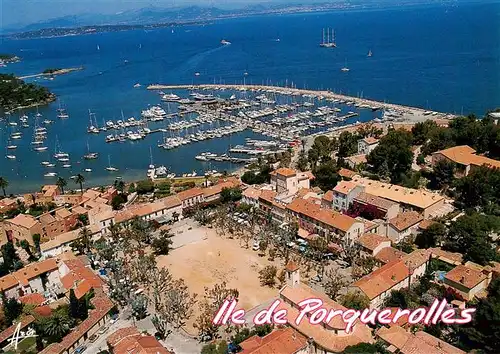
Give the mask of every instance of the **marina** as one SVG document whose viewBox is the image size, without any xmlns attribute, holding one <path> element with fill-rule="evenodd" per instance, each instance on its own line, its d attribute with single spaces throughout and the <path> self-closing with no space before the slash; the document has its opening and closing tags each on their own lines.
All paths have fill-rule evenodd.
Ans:
<svg viewBox="0 0 500 354">
<path fill-rule="evenodd" d="M 168 163 L 155 168 L 151 160 L 143 175 L 152 178 L 214 174 L 220 171 L 256 162 L 258 157 L 282 153 L 299 144 L 301 140 L 312 136 L 334 132 L 345 127 L 368 121 L 383 122 L 413 120 L 418 116 L 425 118 L 429 117 L 452 118 L 447 114 L 342 95 L 327 91 L 303 90 L 291 87 L 244 85 L 149 85 L 148 89 L 153 101 L 155 91 L 161 102 L 142 109 L 139 117 L 128 117 L 121 111 L 121 119 L 97 119 L 97 112 L 88 109 L 89 120 L 86 130 L 80 133 L 109 144 L 148 144 L 150 151 L 153 146 L 158 157 L 166 150 L 183 150 L 192 145 L 196 153 L 191 159 L 200 167 L 190 172 L 174 170 Z M 50 156 L 50 125 L 41 126 L 42 115 L 37 110 L 37 114 L 30 116 L 24 113 L 17 118 L 12 115 L 3 119 L 4 129 L 11 130 L 8 141 L 30 139 L 31 152 Z M 71 174 L 84 173 L 89 174 L 94 171 L 93 161 L 97 161 L 104 152 L 91 150 L 88 139 L 85 151 L 78 156 L 63 151 L 56 135 L 53 157 L 40 162 L 43 168 L 56 169 L 50 172 L 42 172 L 44 177 L 56 177 L 68 170 Z M 9 153 L 18 147 L 10 142 L 6 147 L 5 160 L 19 161 L 24 159 L 24 155 Z M 106 165 L 102 168 L 109 174 L 115 175 L 128 166 L 113 165 L 109 153 Z M 60 103 L 56 115 L 70 117 Z M 225 143 L 217 143 L 217 152 L 206 148 L 210 141 Z M 238 136 L 237 140 L 231 141 L 231 136 Z M 20 122 L 27 126 L 19 129 Z"/>
</svg>

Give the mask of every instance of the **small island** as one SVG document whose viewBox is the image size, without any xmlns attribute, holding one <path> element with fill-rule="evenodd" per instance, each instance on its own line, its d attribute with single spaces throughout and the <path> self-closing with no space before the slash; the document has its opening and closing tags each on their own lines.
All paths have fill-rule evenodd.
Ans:
<svg viewBox="0 0 500 354">
<path fill-rule="evenodd" d="M 54 74 L 62 70 L 61 68 L 50 68 L 45 70 L 41 73 L 44 74 Z"/>
<path fill-rule="evenodd" d="M 22 76 L 18 78 L 22 80 L 28 78 L 47 77 L 53 77 L 59 75 L 67 74 L 76 71 L 82 70 L 85 68 L 81 67 L 77 67 L 75 68 L 51 68 L 45 69 L 42 73 L 30 75 Z"/>
<path fill-rule="evenodd" d="M 8 54 L 1 54 L 0 52 L 0 66 L 6 66 L 6 64 L 15 63 L 20 61 L 20 58 L 14 55 Z"/>
<path fill-rule="evenodd" d="M 11 74 L 0 74 L 0 108 L 9 111 L 24 108 L 47 104 L 55 100 L 56 96 L 46 88 L 32 83 L 27 83 Z"/>
</svg>

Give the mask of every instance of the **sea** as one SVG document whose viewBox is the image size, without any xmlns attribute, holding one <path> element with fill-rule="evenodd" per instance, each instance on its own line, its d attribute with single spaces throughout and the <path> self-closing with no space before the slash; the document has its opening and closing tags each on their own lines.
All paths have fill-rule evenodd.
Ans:
<svg viewBox="0 0 500 354">
<path fill-rule="evenodd" d="M 145 88 L 150 84 L 189 84 L 208 83 L 285 85 L 311 89 L 329 89 L 339 93 L 444 112 L 482 115 L 487 111 L 500 106 L 500 34 L 498 27 L 500 13 L 498 4 L 456 2 L 421 6 L 260 16 L 222 20 L 203 25 L 22 40 L 2 39 L 0 52 L 18 55 L 23 61 L 0 68 L 0 72 L 22 76 L 39 73 L 48 68 L 69 68 L 83 66 L 83 70 L 59 76 L 53 79 L 26 79 L 47 87 L 57 95 L 57 101 L 37 109 L 44 119 L 54 120 L 53 124 L 48 125 L 47 151 L 37 153 L 31 150 L 35 108 L 12 114 L 14 121 L 24 112 L 29 116 L 30 128 L 14 127 L 0 121 L 0 175 L 9 180 L 8 193 L 20 193 L 38 190 L 42 184 L 55 183 L 55 178 L 43 177 L 49 170 L 41 165 L 42 160 L 53 162 L 54 151 L 61 150 L 70 154 L 72 167 L 64 169 L 58 164 L 52 171 L 67 179 L 69 188 L 79 187 L 69 178 L 90 167 L 93 172 L 84 174 L 87 186 L 97 186 L 112 183 L 118 175 L 126 181 L 144 179 L 149 164 L 164 165 L 178 175 L 195 171 L 201 175 L 207 168 L 230 171 L 240 166 L 222 162 L 209 165 L 193 158 L 201 152 L 225 153 L 230 146 L 245 143 L 246 138 L 267 139 L 249 130 L 228 137 L 195 143 L 170 150 L 159 149 L 162 133 L 151 134 L 141 141 L 118 143 L 105 143 L 105 132 L 98 135 L 88 134 L 89 110 L 95 114 L 99 126 L 105 121 L 133 117 L 139 118 L 142 110 L 161 103 L 160 95 Z M 323 28 L 335 29 L 337 49 L 319 47 Z M 15 160 L 6 159 L 6 146 L 13 143 L 18 146 Z M 93 161 L 82 160 L 88 146 L 101 156 Z M 57 119 L 58 107 L 64 107 L 70 115 L 70 119 Z M 13 131 L 23 131 L 23 139 L 8 141 Z M 373 119 L 374 115 L 365 113 L 356 119 L 362 121 Z M 104 169 L 110 164 L 120 169 L 112 174 Z M 162 105 L 167 111 L 175 112 L 175 104 Z M 188 91 L 171 91 L 186 98 Z M 221 39 L 229 40 L 231 45 L 221 45 Z M 340 71 L 341 67 L 349 67 L 349 72 Z"/>
</svg>

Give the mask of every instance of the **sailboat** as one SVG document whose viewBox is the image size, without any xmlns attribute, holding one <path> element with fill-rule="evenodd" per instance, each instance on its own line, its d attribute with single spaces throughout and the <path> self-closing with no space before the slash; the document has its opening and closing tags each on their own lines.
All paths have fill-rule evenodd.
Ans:
<svg viewBox="0 0 500 354">
<path fill-rule="evenodd" d="M 59 103 L 59 108 L 56 110 L 59 112 L 57 116 L 58 118 L 63 119 L 69 118 L 69 116 L 64 108 L 63 109 L 60 101 Z"/>
<path fill-rule="evenodd" d="M 320 44 L 321 47 L 330 48 L 334 48 L 336 47 L 335 38 L 335 33 L 333 29 L 331 31 L 331 40 L 330 37 L 330 28 L 327 28 L 326 31 L 326 42 L 325 39 L 325 30 L 323 27 L 322 37 L 322 41 Z"/>
<path fill-rule="evenodd" d="M 369 50 L 367 57 L 372 57 L 372 52 L 373 51 Z"/>
<path fill-rule="evenodd" d="M 111 166 L 110 159 L 110 155 L 108 155 L 108 167 L 106 167 L 106 170 L 112 172 L 118 171 L 118 169 L 114 167 Z"/>
<path fill-rule="evenodd" d="M 347 60 L 345 60 L 345 66 L 342 68 L 341 69 L 342 72 L 347 72 L 351 70 L 347 67 Z"/>
<path fill-rule="evenodd" d="M 100 51 L 100 47 L 101 46 L 97 45 L 97 51 Z"/>
<path fill-rule="evenodd" d="M 98 157 L 98 153 L 94 152 L 90 152 L 89 144 L 87 140 L 87 154 L 84 155 L 84 159 L 90 160 L 99 158 Z"/>
<path fill-rule="evenodd" d="M 37 107 L 37 112 L 35 116 L 38 118 L 42 116 L 42 115 L 43 114 L 39 113 L 38 106 L 37 104 L 36 109 Z"/>
</svg>

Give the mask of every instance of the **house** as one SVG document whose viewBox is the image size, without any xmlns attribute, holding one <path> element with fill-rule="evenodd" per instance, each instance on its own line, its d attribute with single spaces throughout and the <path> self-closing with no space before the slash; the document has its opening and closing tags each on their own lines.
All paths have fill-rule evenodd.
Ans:
<svg viewBox="0 0 500 354">
<path fill-rule="evenodd" d="M 388 237 L 395 243 L 399 243 L 400 242 L 412 234 L 416 233 L 418 225 L 423 219 L 422 215 L 415 211 L 407 211 L 409 212 L 404 212 L 389 220 L 387 224 L 386 235 Z"/>
<path fill-rule="evenodd" d="M 346 308 L 327 297 L 325 294 L 318 292 L 301 282 L 299 267 L 292 261 L 286 265 L 286 285 L 279 291 L 279 297 L 281 303 L 276 310 L 287 310 L 287 321 L 288 325 L 307 338 L 310 338 L 310 344 L 309 353 L 338 353 L 343 352 L 346 347 L 362 343 L 368 343 L 372 342 L 370 329 L 364 324 L 359 321 L 355 323 L 349 334 L 346 330 L 347 324 L 338 316 L 333 317 L 329 322 L 325 321 L 317 325 L 313 325 L 306 319 L 302 320 L 298 325 L 295 321 L 299 313 L 299 308 L 298 304 L 305 299 L 312 298 L 317 298 L 323 301 L 322 307 L 327 310 L 341 310 L 345 312 Z"/>
<path fill-rule="evenodd" d="M 288 168 L 280 168 L 269 173 L 271 177 L 270 182 L 275 192 L 279 194 L 284 192 L 293 194 L 299 189 L 297 178 L 297 174 L 295 170 Z"/>
<path fill-rule="evenodd" d="M 455 163 L 456 167 L 456 171 L 455 173 L 457 177 L 467 176 L 473 169 L 483 165 L 492 168 L 500 168 L 500 161 L 477 155 L 474 149 L 466 145 L 452 147 L 432 153 L 432 165 L 435 166 L 438 161 L 444 160 Z"/>
<path fill-rule="evenodd" d="M 152 203 L 146 203 L 132 206 L 122 210 L 115 214 L 112 223 L 116 224 L 128 222 L 137 217 L 144 220 L 155 220 L 161 222 L 172 220 L 174 217 L 174 213 L 179 219 L 182 214 L 182 202 L 175 194 L 158 200 Z"/>
<path fill-rule="evenodd" d="M 458 293 L 464 300 L 468 301 L 473 300 L 475 296 L 483 292 L 485 292 L 492 278 L 492 273 L 484 269 L 480 266 L 475 267 L 471 264 L 462 265 L 460 264 L 444 275 L 444 286 L 452 289 Z"/>
<path fill-rule="evenodd" d="M 99 289 L 103 287 L 104 281 L 93 272 L 91 268 L 86 266 L 80 259 L 75 259 L 71 260 L 67 260 L 63 262 L 59 271 L 61 276 L 60 281 L 63 287 L 66 291 L 67 296 L 69 299 L 69 293 L 72 288 L 75 295 L 79 300 L 82 297 L 92 289 Z"/>
<path fill-rule="evenodd" d="M 181 192 L 177 193 L 177 197 L 181 200 L 182 204 L 182 209 L 185 209 L 196 205 L 204 202 L 204 194 L 202 189 L 197 187 L 194 187 Z"/>
<path fill-rule="evenodd" d="M 90 301 L 93 307 L 89 312 L 88 317 L 83 321 L 67 335 L 63 338 L 61 342 L 49 344 L 40 354 L 72 354 L 76 348 L 84 343 L 87 339 L 98 331 L 102 327 L 109 322 L 110 316 L 109 314 L 114 305 L 101 289 L 96 289 L 94 297 Z"/>
<path fill-rule="evenodd" d="M 259 198 L 262 192 L 262 190 L 251 187 L 247 187 L 242 193 L 242 198 L 241 202 L 252 206 L 256 208 L 259 208 Z"/>
<path fill-rule="evenodd" d="M 284 221 L 286 217 L 286 208 L 285 204 L 281 202 L 276 199 L 278 193 L 273 190 L 261 190 L 259 198 L 259 207 L 261 211 L 265 214 L 270 216 L 275 221 L 280 223 Z"/>
<path fill-rule="evenodd" d="M 373 137 L 365 137 L 367 138 L 360 139 L 358 142 L 358 154 L 363 154 L 367 155 L 377 147 L 379 143 L 379 139 L 377 139 Z"/>
<path fill-rule="evenodd" d="M 392 247 L 383 247 L 379 252 L 375 253 L 374 257 L 380 264 L 384 265 L 389 263 L 395 261 L 403 259 L 405 255 L 408 255 L 406 253 Z"/>
<path fill-rule="evenodd" d="M 56 185 L 43 185 L 41 192 L 37 192 L 33 194 L 25 194 L 24 197 L 25 202 L 27 205 L 40 204 L 45 204 L 54 203 L 56 199 L 60 194 L 60 188 Z"/>
<path fill-rule="evenodd" d="M 7 239 L 15 243 L 18 241 L 26 240 L 32 245 L 34 245 L 33 239 L 33 235 L 37 234 L 42 235 L 42 227 L 41 223 L 37 219 L 32 216 L 28 214 L 20 214 L 12 219 L 5 220 L 4 229 L 7 235 Z"/>
<path fill-rule="evenodd" d="M 77 229 L 63 233 L 48 241 L 40 244 L 40 249 L 42 256 L 49 257 L 53 257 L 65 252 L 71 250 L 70 245 L 75 241 L 81 238 L 81 234 L 82 228 Z M 99 225 L 94 224 L 87 227 L 91 237 L 95 235 L 100 235 L 100 229 Z"/>
<path fill-rule="evenodd" d="M 342 180 L 334 187 L 333 192 L 333 209 L 344 211 L 348 210 L 356 196 L 363 191 L 364 188 L 350 181 L 344 181 Z"/>
<path fill-rule="evenodd" d="M 239 344 L 242 349 L 239 353 L 242 354 L 266 354 L 270 353 L 291 354 L 309 354 L 307 338 L 289 326 L 285 328 L 280 328 L 275 330 L 263 337 L 255 335 L 247 339 Z"/>
<path fill-rule="evenodd" d="M 292 220 L 298 221 L 299 226 L 312 234 L 317 234 L 324 237 L 329 241 L 336 239 L 353 242 L 364 233 L 364 224 L 357 220 L 346 215 L 341 214 L 334 210 L 321 207 L 321 200 L 314 198 L 305 199 L 297 198 L 287 205 L 288 218 Z"/>
<path fill-rule="evenodd" d="M 401 259 L 392 261 L 377 269 L 359 280 L 352 285 L 355 289 L 360 291 L 370 299 L 370 308 L 377 309 L 383 306 L 384 302 L 390 295 L 391 291 L 405 288 L 412 284 L 425 274 L 425 271 L 429 262 L 429 253 L 425 250 L 418 250 L 406 255 Z M 379 253 L 384 251 L 385 247 Z"/>
<path fill-rule="evenodd" d="M 465 354 L 467 353 L 442 340 L 422 331 L 418 331 L 414 333 L 409 332 L 400 326 L 394 325 L 396 326 L 384 327 L 379 328 L 376 333 L 376 337 L 382 341 L 390 352 L 405 354 Z"/>
<path fill-rule="evenodd" d="M 368 257 L 372 257 L 379 253 L 382 249 L 391 247 L 391 240 L 384 236 L 373 233 L 365 233 L 356 241 L 361 247 L 361 251 L 360 249 L 361 256 Z"/>
<path fill-rule="evenodd" d="M 108 346 L 112 353 L 155 354 L 173 354 L 162 346 L 154 336 L 141 334 L 136 327 L 126 327 L 117 330 L 108 336 L 106 340 Z"/>
<path fill-rule="evenodd" d="M 338 172 L 339 176 L 340 176 L 345 180 L 349 180 L 353 178 L 353 177 L 358 174 L 354 171 L 344 168 L 340 168 L 340 169 Z"/>
<path fill-rule="evenodd" d="M 53 212 L 44 214 L 39 217 L 42 227 L 42 237 L 45 239 L 52 239 L 56 236 L 71 230 L 77 225 L 78 221 L 78 215 L 69 211 L 68 209 L 64 208 L 60 208 Z"/>
<path fill-rule="evenodd" d="M 8 198 L 2 198 L 4 199 L 0 199 L 0 214 L 2 214 L 14 209 L 16 209 L 18 204 L 16 199 Z"/>
<path fill-rule="evenodd" d="M 400 208 L 398 203 L 387 199 L 383 198 L 365 192 L 361 192 L 355 196 L 353 200 L 353 208 L 358 211 L 362 213 L 367 213 L 372 214 L 372 216 L 376 218 L 386 219 L 391 219 L 397 216 L 400 212 Z"/>
<path fill-rule="evenodd" d="M 352 169 L 356 169 L 356 167 L 362 164 L 366 164 L 367 162 L 366 154 L 360 154 L 351 156 L 345 158 L 345 161 L 350 168 Z"/>
<path fill-rule="evenodd" d="M 220 181 L 216 185 L 203 189 L 204 199 L 206 203 L 209 203 L 217 201 L 220 199 L 220 195 L 223 189 L 228 188 L 232 188 L 237 187 L 241 184 L 240 180 L 234 177 L 229 177 Z"/>
<path fill-rule="evenodd" d="M 408 188 L 365 178 L 358 176 L 352 178 L 352 182 L 364 187 L 364 192 L 382 198 L 398 203 L 400 206 L 401 211 L 409 211 L 413 210 L 422 214 L 424 219 L 429 219 L 443 207 L 445 202 L 445 198 L 438 194 L 429 192 L 425 190 Z"/>
</svg>

